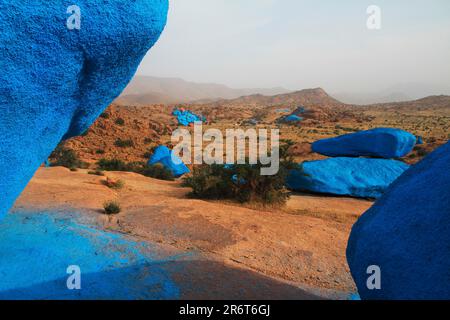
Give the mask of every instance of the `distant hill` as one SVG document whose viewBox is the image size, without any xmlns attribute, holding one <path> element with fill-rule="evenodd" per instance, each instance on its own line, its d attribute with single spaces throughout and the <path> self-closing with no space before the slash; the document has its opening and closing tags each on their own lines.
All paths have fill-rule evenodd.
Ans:
<svg viewBox="0 0 450 320">
<path fill-rule="evenodd" d="M 436 96 L 431 96 L 423 98 L 417 100 L 398 102 L 394 102 L 375 104 L 362 106 L 363 108 L 382 109 L 393 109 L 398 111 L 403 110 L 413 111 L 438 110 L 450 110 L 450 96 L 446 95 L 438 95 Z"/>
<path fill-rule="evenodd" d="M 144 76 L 136 76 L 117 100 L 115 101 L 120 104 L 135 104 L 139 105 L 154 104 L 162 104 L 185 103 L 197 101 L 213 101 L 221 99 L 234 99 L 239 97 L 253 94 L 274 95 L 288 92 L 288 90 L 281 88 L 275 88 L 265 89 L 261 88 L 245 89 L 234 89 L 221 84 L 207 83 L 195 83 L 176 78 L 163 78 Z"/>
<path fill-rule="evenodd" d="M 408 101 L 419 99 L 425 97 L 434 96 L 442 94 L 446 95 L 450 95 L 450 85 L 444 85 L 425 83 L 403 83 L 405 84 L 400 84 L 386 88 L 371 92 L 341 92 L 333 93 L 333 96 L 343 102 L 350 104 L 357 104 L 361 105 L 385 103 Z"/>
<path fill-rule="evenodd" d="M 287 93 L 269 96 L 260 94 L 245 96 L 230 100 L 224 100 L 218 101 L 214 104 L 240 105 L 259 106 L 290 106 L 294 107 L 300 105 L 312 107 L 313 106 L 328 107 L 343 106 L 344 104 L 327 94 L 326 91 L 321 88 L 316 88 L 312 89 L 306 89 L 289 93 Z"/>
</svg>

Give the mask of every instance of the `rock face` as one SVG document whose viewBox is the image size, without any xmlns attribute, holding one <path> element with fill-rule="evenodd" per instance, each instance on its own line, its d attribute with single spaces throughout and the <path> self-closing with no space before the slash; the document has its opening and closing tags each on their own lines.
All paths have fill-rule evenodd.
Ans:
<svg viewBox="0 0 450 320">
<path fill-rule="evenodd" d="M 410 169 L 395 182 L 378 202 L 362 216 L 354 226 L 348 243 L 347 260 L 362 299 L 450 299 L 450 143 L 447 143 Z M 368 290 L 366 284 L 369 275 L 365 272 L 370 265 L 378 265 L 381 271 L 381 290 Z"/>
<path fill-rule="evenodd" d="M 290 172 L 286 183 L 289 189 L 300 191 L 307 191 L 327 194 L 344 195 L 367 198 L 379 198 L 393 181 L 401 175 L 409 166 L 402 162 L 393 160 L 381 159 L 351 158 L 332 158 L 324 160 L 305 162 L 300 165 L 298 169 Z"/>
<path fill-rule="evenodd" d="M 390 159 L 393 158 L 400 158 L 412 151 L 416 143 L 416 137 L 408 132 L 399 129 L 387 128 L 378 128 L 345 135 L 334 138 L 319 140 L 312 144 L 312 151 L 326 156 L 335 157 L 347 156 L 352 157 L 366 156 L 371 157 L 378 157 Z"/>
<path fill-rule="evenodd" d="M 145 0 L 133 1 L 111 0 L 107 1 L 93 0 L 77 0 L 78 10 L 70 7 L 66 0 L 32 1 L 0 0 L 0 105 L 0 217 L 8 210 L 41 164 L 45 161 L 59 142 L 63 139 L 78 135 L 85 131 L 102 112 L 122 91 L 133 76 L 142 58 L 157 40 L 165 25 L 168 7 L 168 0 Z"/>
<path fill-rule="evenodd" d="M 155 149 L 154 153 L 148 163 L 150 165 L 154 165 L 158 163 L 162 164 L 166 169 L 170 170 L 175 177 L 180 177 L 185 174 L 190 172 L 189 168 L 184 164 L 180 158 L 175 155 L 173 155 L 171 150 L 165 146 L 160 146 Z"/>
</svg>

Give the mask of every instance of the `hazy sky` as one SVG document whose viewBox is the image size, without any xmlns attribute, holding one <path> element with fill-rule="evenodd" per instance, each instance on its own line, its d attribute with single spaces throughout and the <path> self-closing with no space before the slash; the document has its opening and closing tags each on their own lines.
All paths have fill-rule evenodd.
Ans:
<svg viewBox="0 0 450 320">
<path fill-rule="evenodd" d="M 444 0 L 220 0 L 172 0 L 167 27 L 160 40 L 147 56 L 139 70 L 139 74 L 166 77 L 179 77 L 189 81 L 222 83 L 234 87 L 272 87 L 281 86 L 291 89 L 297 89 L 320 86 L 332 92 L 347 91 L 375 91 L 405 83 L 416 83 L 433 84 L 450 88 L 450 0 Z M 381 30 L 368 30 L 366 23 L 368 16 L 366 12 L 369 5 L 378 5 L 381 9 Z"/>
</svg>

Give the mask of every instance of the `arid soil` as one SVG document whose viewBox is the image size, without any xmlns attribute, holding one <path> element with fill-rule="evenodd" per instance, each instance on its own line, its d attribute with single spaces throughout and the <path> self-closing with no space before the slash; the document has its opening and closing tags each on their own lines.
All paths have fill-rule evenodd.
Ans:
<svg viewBox="0 0 450 320">
<path fill-rule="evenodd" d="M 278 284 L 273 291 L 267 285 L 268 298 L 313 298 L 317 295 L 330 298 L 343 298 L 355 289 L 345 258 L 346 243 L 352 225 L 359 215 L 371 206 L 372 202 L 347 198 L 321 197 L 297 194 L 292 197 L 285 208 L 273 208 L 269 210 L 247 208 L 231 203 L 194 200 L 186 197 L 188 190 L 181 187 L 179 182 L 167 182 L 144 177 L 133 173 L 107 172 L 105 177 L 89 175 L 85 169 L 73 172 L 65 168 L 40 168 L 16 204 L 15 210 L 53 210 L 68 209 L 84 212 L 96 221 L 99 227 L 127 234 L 136 238 L 169 247 L 182 253 L 197 252 L 211 263 L 192 262 L 180 277 L 203 277 L 194 264 L 205 265 L 208 271 L 208 283 L 204 283 L 205 290 L 219 290 L 223 287 L 243 286 L 235 289 L 249 290 L 252 281 L 261 286 L 274 280 Z M 116 199 L 123 207 L 123 212 L 115 216 L 106 216 L 103 212 L 103 202 Z M 117 191 L 110 189 L 102 182 L 106 177 L 123 180 L 126 187 Z M 239 274 L 250 275 L 261 279 L 254 281 L 239 279 Z M 200 291 L 192 289 L 186 297 L 198 297 Z M 227 272 L 233 273 L 236 278 L 231 281 L 228 277 Z M 245 297 L 257 297 L 256 293 L 248 293 Z"/>
</svg>

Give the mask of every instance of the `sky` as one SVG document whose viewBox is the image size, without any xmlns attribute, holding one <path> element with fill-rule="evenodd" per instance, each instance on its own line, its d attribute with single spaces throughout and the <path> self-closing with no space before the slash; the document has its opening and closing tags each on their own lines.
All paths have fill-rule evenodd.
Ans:
<svg viewBox="0 0 450 320">
<path fill-rule="evenodd" d="M 332 92 L 370 92 L 411 83 L 447 88 L 450 95 L 450 0 L 271 0 L 171 0 L 167 26 L 160 40 L 145 58 L 137 74 L 164 77 L 178 77 L 188 81 L 222 83 L 234 88 L 281 87 L 293 90 L 316 87 L 321 87 Z M 367 29 L 367 8 L 371 5 L 377 5 L 381 10 L 381 30 L 371 30 Z"/>
</svg>

